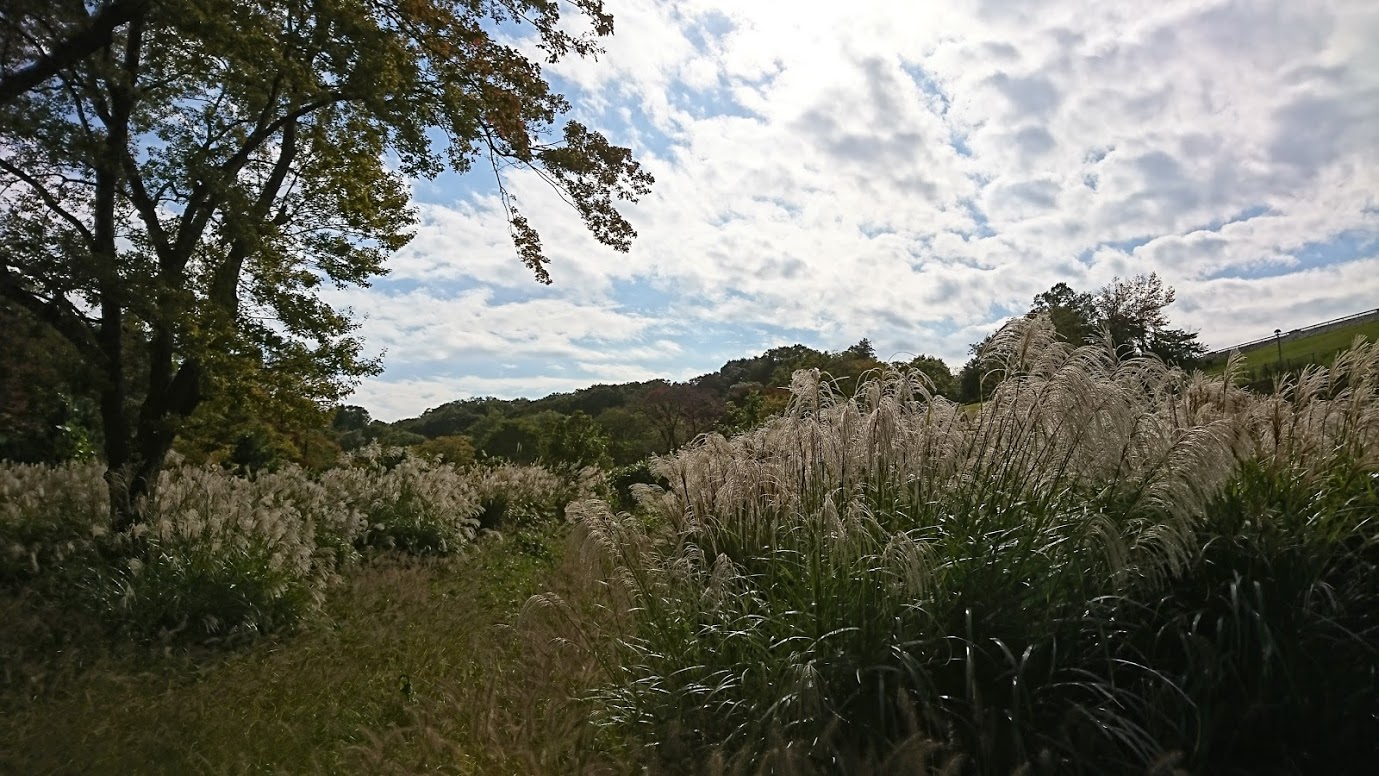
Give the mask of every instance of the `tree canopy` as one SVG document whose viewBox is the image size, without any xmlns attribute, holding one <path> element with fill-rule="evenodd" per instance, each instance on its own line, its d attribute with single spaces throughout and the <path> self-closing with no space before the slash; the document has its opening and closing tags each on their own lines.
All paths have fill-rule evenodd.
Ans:
<svg viewBox="0 0 1379 776">
<path fill-rule="evenodd" d="M 369 3 L 308 0 L 114 0 L 82 4 L 20 0 L 0 21 L 0 252 L 0 298 L 52 328 L 100 375 L 100 416 L 114 513 L 132 523 L 185 419 L 210 395 L 232 391 L 241 375 L 253 373 L 323 406 L 337 402 L 358 378 L 378 370 L 352 333 L 356 324 L 319 295 L 325 285 L 366 284 L 412 236 L 408 179 L 483 165 L 493 170 L 517 254 L 541 282 L 550 282 L 540 236 L 508 195 L 504 176 L 509 168 L 533 169 L 561 193 L 600 242 L 625 251 L 636 234 L 615 205 L 644 195 L 653 181 L 625 149 L 576 122 L 556 123 L 571 105 L 551 89 L 537 64 L 505 42 L 507 27 L 526 27 L 547 61 L 592 53 L 614 24 L 599 0 L 570 0 L 589 25 L 587 34 L 570 33 L 557 3 L 540 0 L 381 0 Z"/>
<path fill-rule="evenodd" d="M 1137 353 L 1153 353 L 1172 363 L 1188 363 L 1205 350 L 1196 341 L 1196 333 L 1170 328 L 1166 309 L 1176 299 L 1176 292 L 1154 272 L 1125 279 L 1117 278 L 1099 290 L 1097 294 L 1078 293 L 1062 281 L 1035 297 L 1028 315 L 1047 313 L 1061 338 L 1076 345 L 1108 335 L 1115 346 Z"/>
<path fill-rule="evenodd" d="M 1078 293 L 1065 283 L 1061 282 L 1035 297 L 1029 315 L 1047 312 L 1061 338 L 1076 345 L 1084 344 L 1088 339 L 1096 335 L 1097 317 L 1096 301 L 1091 294 Z"/>
<path fill-rule="evenodd" d="M 1170 327 L 1166 309 L 1176 298 L 1175 290 L 1165 284 L 1155 272 L 1124 279 L 1116 278 L 1095 294 L 1079 293 L 1064 282 L 1057 283 L 1047 291 L 1035 296 L 1027 316 L 1047 314 L 1061 339 L 1075 345 L 1080 345 L 1107 336 L 1114 346 L 1124 354 L 1153 354 L 1172 364 L 1189 366 L 1206 351 L 1198 341 L 1196 333 Z M 980 356 L 993 336 L 989 336 L 970 347 L 971 358 L 958 375 L 959 392 L 964 402 L 978 401 L 990 394 L 1001 375 L 983 373 Z"/>
<path fill-rule="evenodd" d="M 1107 331 L 1115 345 L 1143 353 L 1152 353 L 1172 363 L 1187 363 L 1205 353 L 1205 347 L 1196 341 L 1197 334 L 1185 330 L 1170 328 L 1165 309 L 1177 298 L 1173 287 L 1166 286 L 1156 273 L 1124 279 L 1117 278 L 1101 289 L 1094 302 L 1097 323 Z"/>
</svg>

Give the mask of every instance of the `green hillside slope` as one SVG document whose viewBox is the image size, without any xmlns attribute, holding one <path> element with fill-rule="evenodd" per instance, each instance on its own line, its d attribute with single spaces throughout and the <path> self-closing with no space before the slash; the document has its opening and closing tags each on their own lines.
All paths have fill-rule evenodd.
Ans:
<svg viewBox="0 0 1379 776">
<path fill-rule="evenodd" d="M 1349 347 L 1357 336 L 1362 336 L 1371 341 L 1379 340 L 1379 318 L 1371 318 L 1333 329 L 1312 334 L 1286 336 L 1278 343 L 1271 341 L 1256 345 L 1241 351 L 1246 360 L 1247 380 L 1261 378 L 1265 372 L 1275 372 L 1281 363 L 1284 370 L 1299 369 L 1310 364 L 1329 365 L 1338 352 Z M 1208 373 L 1220 373 L 1225 365 L 1224 355 L 1204 363 L 1201 368 Z"/>
</svg>

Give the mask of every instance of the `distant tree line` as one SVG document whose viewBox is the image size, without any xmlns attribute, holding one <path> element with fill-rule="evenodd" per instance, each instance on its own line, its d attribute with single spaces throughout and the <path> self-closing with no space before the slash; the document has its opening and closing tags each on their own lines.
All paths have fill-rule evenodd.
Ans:
<svg viewBox="0 0 1379 776">
<path fill-rule="evenodd" d="M 389 423 L 373 419 L 366 408 L 353 405 L 325 407 L 294 392 L 290 380 L 277 380 L 272 369 L 243 374 L 240 383 L 216 394 L 222 399 L 203 402 L 189 418 L 175 450 L 187 459 L 249 471 L 290 461 L 313 467 L 331 465 L 341 453 L 373 443 L 407 448 L 457 464 L 496 459 L 561 466 L 626 466 L 674 449 L 707 431 L 735 432 L 755 427 L 785 408 L 794 371 L 817 368 L 846 394 L 866 372 L 892 367 L 919 370 L 934 394 L 962 403 L 979 402 L 992 391 L 997 376 L 982 368 L 980 353 L 992 337 L 971 346 L 971 358 L 956 375 L 940 358 L 921 354 L 906 360 L 882 361 L 868 338 L 835 353 L 798 344 L 773 348 L 756 356 L 731 360 L 716 371 L 680 383 L 664 380 L 599 385 L 537 399 L 472 398 L 445 403 L 416 416 Z M 93 377 L 77 366 L 63 341 L 12 306 L 0 304 L 0 323 L 10 335 L 0 359 L 0 458 L 28 461 L 54 461 L 94 455 L 101 445 Z M 1114 281 L 1095 294 L 1079 293 L 1063 282 L 1034 297 L 1027 315 L 1048 314 L 1061 338 L 1076 344 L 1107 337 L 1125 353 L 1150 353 L 1186 366 L 1204 351 L 1193 333 L 1170 327 L 1165 312 L 1175 294 L 1154 274 Z"/>
<path fill-rule="evenodd" d="M 459 463 L 484 458 L 566 465 L 625 466 L 673 449 L 708 431 L 734 432 L 754 427 L 785 408 L 789 395 L 787 388 L 796 369 L 819 368 L 845 392 L 866 371 L 892 366 L 920 368 L 931 379 L 936 392 L 955 398 L 957 381 L 945 363 L 931 355 L 889 364 L 880 360 L 867 339 L 836 353 L 798 345 L 775 348 L 755 357 L 730 360 L 717 371 L 682 382 L 658 380 L 591 387 L 538 399 L 505 400 L 489 397 L 455 401 L 428 410 L 418 417 L 387 423 L 371 419 L 366 409 L 356 406 L 341 407 L 334 416 L 332 431 L 342 449 L 349 450 L 374 442 L 411 447 L 424 454 L 435 454 Z"/>
</svg>

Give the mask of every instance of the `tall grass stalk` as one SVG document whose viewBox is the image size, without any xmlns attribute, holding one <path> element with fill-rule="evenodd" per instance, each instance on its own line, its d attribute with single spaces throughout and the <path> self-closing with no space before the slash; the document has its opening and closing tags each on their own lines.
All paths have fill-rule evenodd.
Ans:
<svg viewBox="0 0 1379 776">
<path fill-rule="evenodd" d="M 853 396 L 843 396 L 818 372 L 796 372 L 789 411 L 761 427 L 730 439 L 710 435 L 652 467 L 671 488 L 641 487 L 639 509 L 617 514 L 603 501 L 573 508 L 604 565 L 608 583 L 627 604 L 617 666 L 603 696 L 606 722 L 668 754 L 719 747 L 757 754 L 774 734 L 825 762 L 857 747 L 888 745 L 919 733 L 969 757 L 979 773 L 1003 773 L 1024 766 L 1097 773 L 1142 770 L 1176 749 L 1209 758 L 1201 738 L 1213 732 L 1197 710 L 1187 666 L 1145 646 L 1145 623 L 1130 615 L 1169 597 L 1208 566 L 1231 492 L 1255 493 L 1246 473 L 1261 465 L 1307 493 L 1332 492 L 1351 500 L 1376 469 L 1375 347 L 1366 345 L 1264 398 L 1240 390 L 1226 377 L 1190 376 L 1153 358 L 1125 357 L 1107 343 L 1076 348 L 1058 342 L 1047 319 L 1012 325 L 992 344 L 985 362 L 1007 378 L 975 416 L 930 393 L 921 375 L 887 371 L 862 382 Z M 1373 530 L 1372 520 L 1340 504 L 1314 520 L 1340 522 L 1319 557 L 1335 551 L 1335 537 Z M 1354 640 L 1373 647 L 1369 632 Z"/>
</svg>

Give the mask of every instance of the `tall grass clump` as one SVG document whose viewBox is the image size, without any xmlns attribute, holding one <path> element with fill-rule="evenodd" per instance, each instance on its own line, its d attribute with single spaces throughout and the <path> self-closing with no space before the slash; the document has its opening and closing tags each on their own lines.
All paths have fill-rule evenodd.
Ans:
<svg viewBox="0 0 1379 776">
<path fill-rule="evenodd" d="M 600 486 L 603 474 L 593 467 L 555 471 L 538 466 L 525 466 L 508 463 L 494 465 L 478 466 L 470 470 L 477 489 L 480 506 L 479 523 L 484 529 L 498 529 L 508 527 L 528 527 L 544 520 L 563 517 L 566 505 L 574 500 L 590 496 Z"/>
<path fill-rule="evenodd" d="M 532 467 L 462 469 L 395 451 L 368 449 L 344 466 L 316 474 L 294 467 L 240 477 L 215 468 L 176 466 L 165 469 L 145 519 L 127 534 L 111 535 L 103 467 L 91 463 L 58 467 L 0 464 L 0 584 L 49 606 L 95 613 L 121 635 L 139 639 L 239 641 L 267 632 L 291 629 L 319 608 L 326 591 L 368 551 L 396 549 L 418 554 L 449 554 L 468 546 L 478 531 L 486 499 L 519 505 L 534 520 L 543 515 L 557 517 L 563 501 L 585 492 L 579 482 Z"/>
<path fill-rule="evenodd" d="M 402 549 L 411 552 L 445 554 L 459 549 L 471 541 L 479 528 L 480 500 L 475 477 L 455 467 L 423 457 L 411 456 L 400 450 L 386 450 L 373 444 L 352 456 L 350 465 L 329 470 L 320 475 L 320 482 L 328 490 L 339 495 L 348 508 L 363 515 L 363 521 L 355 530 L 331 535 L 333 541 Z"/>
<path fill-rule="evenodd" d="M 72 463 L 56 466 L 4 463 L 0 465 L 0 584 L 22 584 L 70 562 L 79 563 L 89 560 L 95 538 L 105 532 L 98 517 L 108 515 L 108 491 L 98 468 L 90 464 Z"/>
<path fill-rule="evenodd" d="M 102 466 L 92 464 L 58 467 L 0 466 L 6 496 L 0 518 L 0 544 L 5 545 L 5 579 L 61 605 L 91 610 L 121 633 L 139 638 L 241 639 L 264 632 L 292 627 L 319 604 L 324 591 L 353 557 L 343 548 L 362 527 L 363 519 L 335 494 L 297 468 L 239 478 L 211 468 L 171 467 L 164 471 L 145 520 L 127 534 L 111 535 Z"/>
<path fill-rule="evenodd" d="M 1121 621 L 1130 632 L 1125 659 L 1146 662 L 1174 680 L 1174 693 L 1159 692 L 1152 701 L 1170 723 L 1166 733 L 1192 752 L 1201 773 L 1346 773 L 1367 771 L 1379 752 L 1379 560 L 1379 346 L 1358 341 L 1328 368 L 1315 367 L 1280 382 L 1272 395 L 1254 396 L 1237 391 L 1220 391 L 1247 443 L 1233 476 L 1208 504 L 1190 567 L 1157 596 L 1147 596 L 1121 610 Z"/>
<path fill-rule="evenodd" d="M 253 478 L 233 477 L 212 469 L 187 467 L 168 470 L 161 479 L 150 521 L 136 526 L 128 537 L 142 543 L 142 551 L 97 572 L 92 593 L 101 610 L 118 616 L 122 626 L 137 634 L 177 635 L 185 631 L 192 637 L 240 640 L 263 632 L 289 629 L 322 602 L 326 586 L 337 576 L 338 557 L 316 543 L 316 522 L 323 527 L 350 514 L 343 502 L 296 470 L 265 474 Z"/>
<path fill-rule="evenodd" d="M 604 720 L 671 759 L 714 752 L 740 765 L 760 762 L 768 741 L 778 741 L 821 768 L 920 741 L 965 761 L 972 772 L 1143 772 L 1151 766 L 1219 764 L 1237 672 L 1276 671 L 1283 657 L 1264 649 L 1272 664 L 1231 663 L 1232 674 L 1200 676 L 1205 653 L 1190 631 L 1215 626 L 1192 613 L 1210 610 L 1227 584 L 1197 600 L 1180 592 L 1232 577 L 1245 564 L 1226 548 L 1234 540 L 1271 563 L 1280 532 L 1317 544 L 1307 580 L 1373 561 L 1372 525 L 1375 460 L 1373 351 L 1364 351 L 1269 398 L 1240 392 L 1229 379 L 1191 377 L 1152 358 L 1122 356 L 1108 344 L 1075 348 L 1057 341 L 1047 319 L 1009 326 L 987 353 L 987 365 L 1007 378 L 975 415 L 929 393 L 921 375 L 891 372 L 874 376 L 844 397 L 816 372 L 797 372 L 786 414 L 733 439 L 710 435 L 654 466 L 671 487 L 638 486 L 639 508 L 619 514 L 596 500 L 573 510 L 588 531 L 622 629 L 608 664 Z M 1345 638 L 1373 680 L 1372 583 L 1354 581 L 1341 597 L 1340 577 L 1321 585 L 1298 581 L 1319 617 L 1334 614 L 1337 597 L 1365 604 L 1326 632 L 1333 646 Z M 1256 470 L 1308 497 L 1311 515 L 1275 516 L 1273 491 L 1249 479 Z M 1232 632 L 1208 648 L 1230 653 L 1247 634 Z M 1235 602 L 1256 589 L 1236 586 Z M 1254 533 L 1240 531 L 1246 512 Z"/>
</svg>

